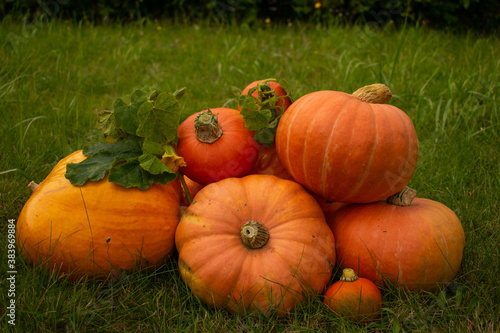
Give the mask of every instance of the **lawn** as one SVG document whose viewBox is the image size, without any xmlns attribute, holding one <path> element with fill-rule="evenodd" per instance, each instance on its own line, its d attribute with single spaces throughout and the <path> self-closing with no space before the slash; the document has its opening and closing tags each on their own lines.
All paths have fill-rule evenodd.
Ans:
<svg viewBox="0 0 500 333">
<path fill-rule="evenodd" d="M 186 94 L 181 100 L 184 116 L 208 108 L 223 106 L 236 107 L 239 93 L 251 81 L 271 77 L 285 78 L 293 89 L 295 98 L 316 90 L 336 90 L 350 93 L 367 84 L 382 82 L 390 87 L 394 96 L 390 103 L 405 111 L 414 123 L 420 141 L 420 155 L 416 172 L 409 185 L 418 190 L 418 196 L 439 201 L 453 210 L 462 222 L 467 240 L 462 265 L 455 280 L 445 289 L 432 293 L 407 293 L 392 287 L 382 288 L 384 305 L 380 317 L 370 324 L 360 325 L 339 319 L 323 305 L 321 296 L 308 300 L 284 318 L 235 315 L 203 305 L 190 292 L 179 276 L 175 256 L 152 273 L 136 272 L 119 281 L 91 281 L 71 282 L 27 264 L 20 257 L 16 257 L 16 326 L 9 325 L 5 311 L 0 314 L 0 331 L 38 332 L 89 331 L 121 332 L 148 331 L 178 332 L 191 331 L 297 332 L 312 331 L 366 332 L 497 332 L 500 328 L 500 292 L 497 278 L 500 274 L 499 250 L 500 136 L 499 86 L 500 80 L 500 41 L 497 36 L 459 35 L 413 27 L 398 30 L 390 26 L 380 31 L 356 27 L 275 26 L 271 24 L 252 27 L 143 21 L 124 25 L 86 23 L 57 20 L 26 26 L 18 19 L 6 18 L 0 24 L 0 110 L 2 118 L 0 135 L 2 154 L 0 162 L 1 272 L 7 272 L 7 220 L 17 218 L 30 193 L 26 186 L 30 180 L 42 181 L 61 158 L 86 145 L 98 142 L 102 137 L 95 128 L 96 110 L 110 109 L 115 98 L 131 93 L 134 89 L 153 86 L 170 92 L 186 86 Z M 2 279 L 0 305 L 4 310 L 8 305 L 6 279 Z M 332 282 L 340 277 L 340 270 L 336 270 Z"/>
</svg>

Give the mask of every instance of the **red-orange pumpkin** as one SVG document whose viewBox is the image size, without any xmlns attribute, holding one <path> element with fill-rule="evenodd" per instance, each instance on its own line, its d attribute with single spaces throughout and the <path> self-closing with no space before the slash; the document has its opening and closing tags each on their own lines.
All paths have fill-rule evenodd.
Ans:
<svg viewBox="0 0 500 333">
<path fill-rule="evenodd" d="M 257 160 L 259 149 L 258 144 L 253 137 L 253 133 L 246 129 L 242 115 L 236 110 L 228 108 L 214 108 L 196 113 L 188 117 L 178 128 L 178 144 L 176 148 L 177 154 L 184 158 L 187 165 L 180 168 L 181 172 L 194 181 L 204 185 L 230 177 L 239 177 L 247 175 Z"/>
<path fill-rule="evenodd" d="M 389 100 L 391 93 L 385 85 L 372 85 L 359 90 L 352 95 L 335 91 L 319 91 L 307 94 L 294 102 L 283 115 L 278 125 L 276 137 L 276 148 L 281 162 L 295 180 L 317 194 L 330 201 L 350 203 L 365 203 L 378 201 L 399 191 L 409 182 L 416 168 L 418 157 L 418 140 L 412 121 L 403 111 L 391 105 L 381 104 Z"/>
<path fill-rule="evenodd" d="M 269 314 L 275 310 L 281 315 L 289 311 L 309 295 L 322 292 L 330 279 L 335 258 L 334 237 L 316 200 L 297 183 L 268 175 L 251 175 L 241 178 L 229 178 L 208 185 L 200 190 L 182 217 L 176 232 L 176 246 L 179 253 L 179 268 L 182 278 L 197 297 L 206 304 L 241 313 L 249 311 Z"/>
<path fill-rule="evenodd" d="M 152 267 L 163 263 L 174 250 L 174 236 L 176 227 L 179 221 L 179 205 L 181 198 L 180 184 L 177 180 L 166 185 L 153 184 L 147 191 L 134 188 L 128 189 L 107 181 L 107 177 L 99 182 L 89 182 L 82 186 L 73 186 L 65 176 L 67 163 L 79 163 L 86 158 L 80 150 L 73 153 L 60 161 L 45 179 L 34 191 L 22 210 L 17 223 L 16 232 L 16 241 L 23 258 L 36 265 L 41 264 L 52 270 L 62 273 L 72 273 L 70 277 L 75 279 L 85 275 L 90 276 L 105 276 L 140 267 Z"/>
<path fill-rule="evenodd" d="M 351 320 L 366 323 L 372 321 L 377 318 L 382 306 L 382 297 L 379 289 L 373 282 L 367 279 L 358 277 L 353 270 L 349 268 L 345 268 L 340 279 L 327 289 L 325 293 L 324 302 L 328 308 L 340 316 Z"/>
<path fill-rule="evenodd" d="M 354 269 L 359 276 L 369 279 L 381 286 L 385 278 L 397 285 L 412 291 L 426 290 L 431 291 L 444 286 L 454 278 L 460 268 L 465 242 L 465 236 L 461 223 L 453 211 L 439 202 L 422 198 L 414 198 L 416 191 L 406 188 L 396 195 L 384 201 L 368 204 L 351 204 L 344 207 L 328 222 L 335 236 L 337 260 L 341 267 Z"/>
</svg>

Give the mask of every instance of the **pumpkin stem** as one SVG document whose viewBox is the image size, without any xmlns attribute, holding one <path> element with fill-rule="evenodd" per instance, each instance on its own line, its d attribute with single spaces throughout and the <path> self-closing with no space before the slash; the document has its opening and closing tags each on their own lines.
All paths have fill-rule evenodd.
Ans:
<svg viewBox="0 0 500 333">
<path fill-rule="evenodd" d="M 222 130 L 218 123 L 218 119 L 216 115 L 211 112 L 211 110 L 207 110 L 197 115 L 194 122 L 195 130 L 197 139 L 202 142 L 211 144 L 218 140 L 223 134 Z"/>
<path fill-rule="evenodd" d="M 27 186 L 32 192 L 32 193 L 36 191 L 39 186 L 39 184 L 35 183 L 37 182 L 31 181 Z"/>
<path fill-rule="evenodd" d="M 257 249 L 263 247 L 267 242 L 269 238 L 269 233 L 266 227 L 261 223 L 253 220 L 248 222 L 244 225 L 241 228 L 240 234 L 243 244 L 252 249 Z"/>
<path fill-rule="evenodd" d="M 405 207 L 410 206 L 414 198 L 416 197 L 417 191 L 407 186 L 397 193 L 391 196 L 386 199 L 386 202 L 390 204 Z"/>
<path fill-rule="evenodd" d="M 369 103 L 378 104 L 384 104 L 388 102 L 392 97 L 392 93 L 390 89 L 384 84 L 376 83 L 377 84 L 368 85 L 357 90 L 351 95 L 361 101 Z"/>
<path fill-rule="evenodd" d="M 340 281 L 347 282 L 353 282 L 357 280 L 358 278 L 358 276 L 353 269 L 349 268 L 345 268 L 344 270 L 343 268 L 343 273 L 341 277 L 340 276 Z"/>
<path fill-rule="evenodd" d="M 193 200 L 186 182 L 184 178 L 184 175 L 179 171 L 176 172 L 176 173 L 180 181 L 183 192 L 185 196 L 185 198 L 188 204 L 191 205 Z"/>
</svg>

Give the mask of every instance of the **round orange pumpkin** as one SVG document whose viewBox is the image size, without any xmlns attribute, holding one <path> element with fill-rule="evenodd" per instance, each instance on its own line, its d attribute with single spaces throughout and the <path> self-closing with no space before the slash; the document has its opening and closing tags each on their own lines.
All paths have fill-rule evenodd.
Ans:
<svg viewBox="0 0 500 333">
<path fill-rule="evenodd" d="M 384 104 L 392 96 L 390 90 L 385 85 L 372 85 L 359 90 L 352 95 L 335 91 L 319 91 L 307 94 L 294 102 L 283 115 L 278 125 L 276 136 L 276 148 L 279 157 L 284 166 L 296 181 L 329 201 L 352 203 L 365 203 L 379 201 L 397 192 L 407 185 L 414 173 L 418 158 L 418 139 L 412 122 L 406 114 L 395 106 Z"/>
<path fill-rule="evenodd" d="M 359 278 L 353 270 L 349 268 L 345 268 L 340 280 L 331 285 L 325 293 L 324 302 L 328 308 L 340 316 L 355 321 L 366 323 L 372 321 L 377 318 L 382 306 L 382 298 L 379 288 L 371 281 L 364 278 Z"/>
<path fill-rule="evenodd" d="M 59 161 L 43 182 L 38 185 L 24 206 L 17 222 L 16 233 L 16 241 L 23 258 L 36 265 L 41 264 L 52 270 L 62 273 L 72 273 L 70 277 L 75 279 L 85 275 L 90 276 L 105 276 L 136 268 L 156 266 L 164 262 L 175 249 L 174 244 L 175 229 L 179 221 L 179 205 L 181 198 L 180 184 L 177 180 L 166 185 L 153 184 L 147 191 L 134 188 L 128 189 L 107 181 L 107 177 L 99 182 L 89 182 L 82 186 L 73 186 L 65 176 L 67 163 L 79 163 L 86 158 L 80 149 Z"/>
<path fill-rule="evenodd" d="M 368 204 L 351 204 L 344 207 L 328 222 L 335 236 L 337 260 L 341 267 L 354 269 L 359 276 L 369 279 L 381 286 L 386 279 L 399 286 L 414 291 L 426 290 L 431 291 L 444 286 L 454 278 L 460 268 L 465 242 L 465 236 L 461 223 L 453 211 L 439 202 L 422 198 L 414 198 L 417 192 L 407 188 L 385 201 Z"/>
<path fill-rule="evenodd" d="M 269 175 L 250 175 L 242 178 L 229 178 L 208 185 L 201 189 L 182 216 L 176 232 L 176 246 L 179 253 L 179 268 L 182 278 L 197 297 L 206 304 L 240 313 L 248 312 L 259 312 L 269 314 L 276 311 L 279 316 L 289 311 L 308 295 L 322 292 L 330 279 L 335 258 L 334 237 L 316 200 L 297 183 Z"/>
</svg>

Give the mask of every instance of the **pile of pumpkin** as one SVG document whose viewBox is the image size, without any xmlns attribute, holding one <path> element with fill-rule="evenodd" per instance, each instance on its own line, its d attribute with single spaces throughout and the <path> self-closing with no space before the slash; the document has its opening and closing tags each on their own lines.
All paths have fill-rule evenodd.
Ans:
<svg viewBox="0 0 500 333">
<path fill-rule="evenodd" d="M 264 105 L 271 95 L 275 102 L 270 109 L 272 125 L 259 132 L 246 126 L 243 109 L 215 108 L 195 113 L 178 126 L 174 155 L 184 159 L 172 167 L 178 178 L 165 184 L 153 183 L 149 189 L 127 188 L 108 181 L 108 175 L 98 181 L 90 181 L 81 186 L 72 184 L 65 176 L 68 164 L 81 162 L 88 158 L 80 150 L 61 160 L 41 184 L 33 186 L 33 194 L 24 206 L 17 224 L 17 243 L 23 257 L 30 262 L 71 277 L 119 275 L 121 271 L 161 266 L 177 249 L 179 272 L 192 292 L 204 303 L 239 313 L 252 312 L 285 314 L 308 297 L 324 294 L 324 301 L 333 311 L 361 321 L 373 320 L 381 307 L 382 300 L 379 288 L 388 283 L 412 291 L 432 291 L 444 286 L 454 278 L 461 263 L 465 240 L 462 226 L 453 211 L 438 202 L 415 197 L 415 191 L 406 187 L 415 172 L 418 158 L 418 140 L 411 119 L 397 107 L 386 104 L 392 94 L 386 86 L 377 84 L 362 88 L 352 94 L 334 91 L 315 91 L 294 101 L 277 81 L 265 80 L 251 83 L 242 92 L 242 96 L 253 96 L 255 103 Z M 332 284 L 335 265 L 345 270 L 341 280 Z M 267 138 L 267 147 L 256 141 L 258 135 Z M 163 158 L 165 165 L 173 159 Z"/>
</svg>

